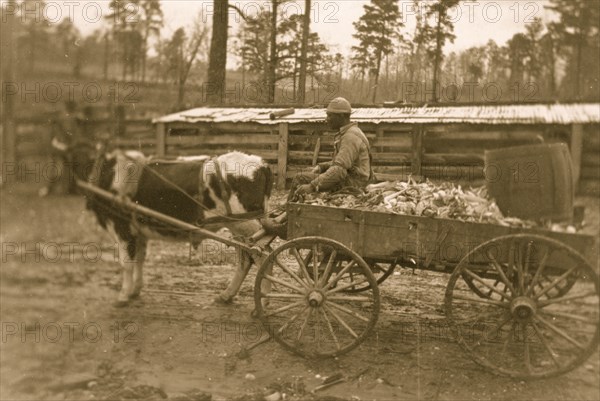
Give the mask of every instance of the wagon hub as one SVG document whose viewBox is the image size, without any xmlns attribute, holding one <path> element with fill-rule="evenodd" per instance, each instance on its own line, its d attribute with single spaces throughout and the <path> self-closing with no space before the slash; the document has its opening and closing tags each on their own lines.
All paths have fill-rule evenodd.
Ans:
<svg viewBox="0 0 600 401">
<path fill-rule="evenodd" d="M 324 297 L 322 293 L 318 291 L 313 291 L 308 294 L 308 301 L 310 306 L 314 308 L 319 306 L 323 303 L 324 299 Z"/>
<path fill-rule="evenodd" d="M 511 312 L 514 317 L 519 320 L 528 320 L 535 314 L 536 308 L 536 304 L 531 298 L 522 296 L 516 298 L 511 302 L 510 307 Z"/>
</svg>

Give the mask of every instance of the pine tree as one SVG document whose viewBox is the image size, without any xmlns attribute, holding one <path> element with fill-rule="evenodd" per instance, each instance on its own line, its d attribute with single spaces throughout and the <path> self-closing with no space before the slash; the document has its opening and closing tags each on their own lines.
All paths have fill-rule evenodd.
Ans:
<svg viewBox="0 0 600 401">
<path fill-rule="evenodd" d="M 573 87 L 567 94 L 574 94 L 576 99 L 581 99 L 588 93 L 597 98 L 599 89 L 598 76 L 600 72 L 598 60 L 600 52 L 600 2 L 593 0 L 551 0 L 548 8 L 556 12 L 560 19 L 555 25 L 556 31 L 561 45 L 570 49 L 572 55 L 567 58 L 567 75 L 563 81 L 566 87 Z"/>
<path fill-rule="evenodd" d="M 354 25 L 356 32 L 353 36 L 359 41 L 359 46 L 352 48 L 354 54 L 353 59 L 356 65 L 364 76 L 364 70 L 369 67 L 370 73 L 374 80 L 374 88 L 372 96 L 372 102 L 375 103 L 377 96 L 377 87 L 379 83 L 379 78 L 383 57 L 388 55 L 393 51 L 396 41 L 400 40 L 399 28 L 403 26 L 401 19 L 401 13 L 398 7 L 398 2 L 394 0 L 371 0 L 370 4 L 364 5 L 364 13 Z M 366 62 L 360 61 L 366 57 Z"/>
<path fill-rule="evenodd" d="M 424 43 L 427 50 L 427 54 L 433 61 L 433 96 L 432 101 L 437 102 L 439 97 L 439 72 L 443 59 L 443 48 L 447 40 L 453 42 L 455 38 L 453 24 L 448 14 L 449 9 L 458 4 L 460 0 L 438 0 L 427 2 L 426 7 L 427 7 L 426 18 L 433 20 L 432 24 L 425 23 L 422 30 L 418 34 L 416 39 Z"/>
</svg>

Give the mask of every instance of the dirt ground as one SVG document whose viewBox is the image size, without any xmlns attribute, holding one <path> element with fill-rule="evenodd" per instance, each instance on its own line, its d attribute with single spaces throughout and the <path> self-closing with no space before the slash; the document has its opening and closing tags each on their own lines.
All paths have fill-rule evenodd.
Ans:
<svg viewBox="0 0 600 401">
<path fill-rule="evenodd" d="M 253 285 L 256 269 L 251 272 L 234 304 L 228 306 L 213 304 L 214 297 L 224 288 L 232 274 L 236 252 L 209 240 L 190 256 L 189 245 L 151 241 L 145 269 L 145 287 L 140 298 L 124 309 L 112 307 L 121 281 L 111 239 L 98 228 L 92 215 L 85 211 L 83 199 L 75 196 L 37 198 L 36 188 L 21 186 L 10 192 L 3 188 L 0 200 L 2 263 L 0 273 L 2 338 L 0 345 L 0 399 L 5 400 L 67 400 L 152 399 L 188 400 L 264 399 L 367 400 L 600 400 L 600 366 L 598 350 L 578 369 L 557 378 L 526 382 L 488 374 L 472 361 L 453 340 L 443 322 L 442 299 L 448 275 L 402 268 L 381 286 L 382 308 L 374 334 L 356 350 L 332 360 L 307 360 L 286 351 L 272 340 L 244 354 L 239 351 L 268 333 L 251 315 L 253 307 Z M 587 231 L 597 235 L 600 221 L 597 198 L 580 198 L 577 203 L 586 205 Z M 339 374 L 349 378 L 346 382 L 312 393 L 324 378 Z"/>
</svg>

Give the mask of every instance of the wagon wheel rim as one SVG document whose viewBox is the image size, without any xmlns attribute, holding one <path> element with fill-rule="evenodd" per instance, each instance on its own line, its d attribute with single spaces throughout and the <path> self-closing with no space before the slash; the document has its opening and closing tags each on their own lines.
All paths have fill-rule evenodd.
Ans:
<svg viewBox="0 0 600 401">
<path fill-rule="evenodd" d="M 542 378 L 560 375 L 582 364 L 594 351 L 598 344 L 599 332 L 600 301 L 598 277 L 593 269 L 581 254 L 561 242 L 537 235 L 521 234 L 500 237 L 480 245 L 467 254 L 458 264 L 449 280 L 445 296 L 445 311 L 447 320 L 462 348 L 478 363 L 496 373 L 522 379 Z M 479 297 L 461 278 L 466 275 L 499 297 L 487 299 Z M 489 271 L 490 264 L 499 278 L 508 288 L 508 292 L 502 292 L 492 285 L 495 280 L 482 278 L 481 271 Z M 489 265 L 476 270 L 474 261 L 481 261 L 486 257 Z M 548 295 L 558 288 L 569 289 L 561 296 Z M 542 279 L 544 274 L 550 279 L 549 284 Z M 566 287 L 558 287 L 567 282 Z"/>
<path fill-rule="evenodd" d="M 257 273 L 255 285 L 255 306 L 256 314 L 275 339 L 286 348 L 304 357 L 331 357 L 343 354 L 353 349 L 363 342 L 373 329 L 378 317 L 380 301 L 377 282 L 369 267 L 360 256 L 339 242 L 321 237 L 304 237 L 289 241 L 274 250 L 264 262 Z M 362 275 L 361 283 L 366 283 L 371 287 L 359 295 L 345 293 L 348 284 L 340 284 L 340 278 L 351 269 L 356 269 L 356 273 Z M 270 292 L 265 287 L 266 283 L 271 285 Z M 310 253 L 310 258 L 305 257 Z"/>
</svg>

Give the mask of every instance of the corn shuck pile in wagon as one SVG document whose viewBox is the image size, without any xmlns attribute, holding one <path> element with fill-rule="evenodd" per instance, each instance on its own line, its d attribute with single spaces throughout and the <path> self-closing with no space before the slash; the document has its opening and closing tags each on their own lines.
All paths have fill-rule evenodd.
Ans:
<svg viewBox="0 0 600 401">
<path fill-rule="evenodd" d="M 487 223 L 513 227 L 528 228 L 545 228 L 553 231 L 568 232 L 576 232 L 575 226 L 554 223 L 547 221 L 536 221 L 504 216 L 493 199 L 490 199 L 486 186 L 464 189 L 459 185 L 450 182 L 434 183 L 428 180 L 419 184 L 409 177 L 408 181 L 389 181 L 368 185 L 363 192 L 353 188 L 346 189 L 333 193 L 315 193 L 307 195 L 302 203 L 318 205 L 405 215 L 445 218 L 471 222 Z"/>
</svg>

